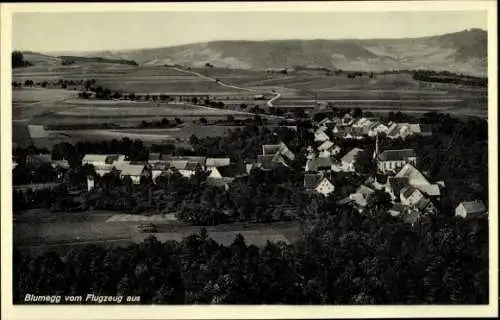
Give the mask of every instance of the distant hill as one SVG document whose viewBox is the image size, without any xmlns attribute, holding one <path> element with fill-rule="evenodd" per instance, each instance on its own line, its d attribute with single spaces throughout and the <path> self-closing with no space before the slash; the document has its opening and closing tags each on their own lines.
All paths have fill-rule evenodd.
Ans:
<svg viewBox="0 0 500 320">
<path fill-rule="evenodd" d="M 99 56 L 95 57 L 79 56 L 72 55 L 56 56 L 40 53 L 28 51 L 23 51 L 22 53 L 26 61 L 37 67 L 46 66 L 54 66 L 79 64 L 98 63 L 114 64 L 133 65 L 137 65 L 136 62 L 131 60 L 118 58 L 119 59 L 113 59 Z"/>
<path fill-rule="evenodd" d="M 122 59 L 133 60 L 142 65 L 181 64 L 191 66 L 204 66 L 207 61 L 217 67 L 246 68 L 277 68 L 303 66 L 326 67 L 332 69 L 379 71 L 398 69 L 430 69 L 439 71 L 443 70 L 474 75 L 483 76 L 487 74 L 487 32 L 479 29 L 471 29 L 455 33 L 422 38 L 350 40 L 282 40 L 258 41 L 217 41 L 151 49 L 94 52 L 83 54 L 113 59 Z"/>
<path fill-rule="evenodd" d="M 308 40 L 231 41 L 217 41 L 151 49 L 126 50 L 91 52 L 71 52 L 44 54 L 29 52 L 23 52 L 26 60 L 37 66 L 44 65 L 62 65 L 64 59 L 73 59 L 77 64 L 96 63 L 155 65 L 176 64 L 195 67 L 203 67 L 207 62 L 216 67 L 222 67 L 248 69 L 288 68 L 307 67 L 367 71 L 375 72 L 388 70 L 417 69 L 454 72 L 477 76 L 487 76 L 487 32 L 480 29 L 470 29 L 459 32 L 436 36 L 417 38 L 389 39 Z"/>
</svg>

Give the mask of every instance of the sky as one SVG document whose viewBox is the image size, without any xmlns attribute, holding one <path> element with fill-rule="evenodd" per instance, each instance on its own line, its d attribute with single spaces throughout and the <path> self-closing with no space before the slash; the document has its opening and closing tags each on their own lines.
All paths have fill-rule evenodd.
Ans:
<svg viewBox="0 0 500 320">
<path fill-rule="evenodd" d="M 486 11 L 474 11 L 462 12 L 458 11 L 382 12 L 204 12 L 187 11 L 181 12 L 157 12 L 41 13 L 15 13 L 12 18 L 13 28 L 12 44 L 14 50 L 28 50 L 40 52 L 117 50 L 161 47 L 217 40 L 260 40 L 283 39 L 337 39 L 396 38 L 430 36 L 460 31 L 471 28 L 487 29 Z"/>
</svg>

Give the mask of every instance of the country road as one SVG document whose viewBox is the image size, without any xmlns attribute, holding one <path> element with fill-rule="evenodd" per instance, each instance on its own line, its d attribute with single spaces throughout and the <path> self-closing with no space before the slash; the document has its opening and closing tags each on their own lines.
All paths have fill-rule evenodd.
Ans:
<svg viewBox="0 0 500 320">
<path fill-rule="evenodd" d="M 254 89 L 241 87 L 228 84 L 222 82 L 222 81 L 218 80 L 215 78 L 209 77 L 202 74 L 194 71 L 185 70 L 178 68 L 174 67 L 171 69 L 181 72 L 193 75 L 199 77 L 203 79 L 217 82 L 220 85 L 224 87 L 251 92 L 255 92 L 256 93 L 261 92 L 259 91 Z M 274 101 L 280 98 L 281 94 L 278 92 L 267 92 L 272 94 L 276 95 L 275 96 L 269 100 L 267 102 L 268 107 L 272 107 Z"/>
</svg>

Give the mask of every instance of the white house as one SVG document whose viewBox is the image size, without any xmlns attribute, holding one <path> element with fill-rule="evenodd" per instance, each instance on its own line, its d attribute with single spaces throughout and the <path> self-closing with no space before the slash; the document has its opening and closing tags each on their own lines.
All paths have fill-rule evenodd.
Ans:
<svg viewBox="0 0 500 320">
<path fill-rule="evenodd" d="M 400 192 L 400 200 L 403 205 L 409 206 L 413 206 L 423 198 L 424 198 L 424 195 L 417 189 L 411 186 L 408 186 L 403 188 Z"/>
<path fill-rule="evenodd" d="M 333 142 L 328 140 L 328 141 L 323 142 L 317 149 L 319 153 L 318 157 L 330 157 L 339 154 L 341 150 L 339 146 L 335 145 Z"/>
<path fill-rule="evenodd" d="M 146 177 L 149 176 L 150 172 L 149 171 L 144 164 L 131 164 L 126 163 L 118 165 L 117 165 L 116 169 L 120 171 L 120 178 L 130 177 L 133 183 L 135 184 L 139 184 L 142 176 Z"/>
<path fill-rule="evenodd" d="M 396 171 L 402 168 L 405 164 L 409 163 L 416 166 L 417 157 L 416 159 L 416 152 L 412 149 L 401 149 L 399 150 L 386 150 L 380 153 L 376 157 L 378 168 L 381 172 L 385 173 L 391 171 Z"/>
<path fill-rule="evenodd" d="M 316 192 L 324 196 L 328 196 L 330 194 L 335 191 L 335 187 L 333 183 L 326 177 L 320 173 L 316 173 L 312 174 L 307 172 L 304 176 L 304 187 L 307 191 L 312 192 Z"/>
<path fill-rule="evenodd" d="M 359 153 L 363 152 L 365 150 L 358 148 L 354 148 L 341 158 L 340 164 L 339 166 L 337 165 L 333 167 L 334 171 L 354 172 L 355 170 L 354 166 L 356 157 Z"/>
<path fill-rule="evenodd" d="M 319 129 L 317 129 L 314 133 L 314 141 L 317 142 L 322 142 L 326 141 L 330 139 L 330 137 L 326 134 L 325 129 L 321 128 Z"/>
<path fill-rule="evenodd" d="M 487 215 L 488 210 L 483 201 L 479 200 L 474 200 L 476 201 L 472 201 L 462 202 L 460 203 L 455 210 L 455 214 L 457 217 L 468 218 L 473 218 L 480 217 L 486 215 Z"/>
</svg>

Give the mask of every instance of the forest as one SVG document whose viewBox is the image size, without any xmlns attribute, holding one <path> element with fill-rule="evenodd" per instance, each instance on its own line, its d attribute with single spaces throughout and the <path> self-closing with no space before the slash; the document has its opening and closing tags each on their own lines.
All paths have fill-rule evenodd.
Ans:
<svg viewBox="0 0 500 320">
<path fill-rule="evenodd" d="M 470 221 L 438 217 L 427 217 L 415 229 L 390 216 L 376 215 L 361 215 L 350 208 L 331 208 L 318 220 L 301 220 L 302 237 L 300 241 L 290 244 L 282 242 L 270 243 L 261 248 L 246 244 L 242 236 L 238 235 L 230 246 L 219 245 L 203 230 L 186 238 L 181 242 L 170 241 L 162 243 L 152 236 L 139 244 L 122 247 L 108 247 L 87 245 L 66 250 L 64 255 L 48 252 L 36 257 L 27 255 L 14 248 L 13 291 L 14 304 L 24 304 L 25 293 L 38 294 L 84 295 L 91 293 L 102 295 L 136 295 L 141 297 L 141 304 L 403 304 L 488 304 L 488 229 L 487 220 Z"/>
</svg>

